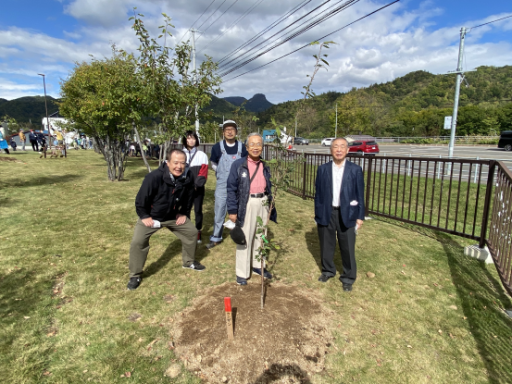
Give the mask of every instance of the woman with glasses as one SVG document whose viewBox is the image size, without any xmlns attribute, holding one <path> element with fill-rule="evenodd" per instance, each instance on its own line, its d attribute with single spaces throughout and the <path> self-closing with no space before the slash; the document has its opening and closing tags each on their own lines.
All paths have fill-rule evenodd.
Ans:
<svg viewBox="0 0 512 384">
<path fill-rule="evenodd" d="M 208 158 L 206 154 L 198 149 L 199 141 L 197 134 L 192 131 L 187 131 L 182 139 L 183 149 L 187 157 L 186 162 L 190 172 L 194 179 L 195 188 L 194 195 L 194 207 L 196 228 L 198 232 L 197 242 L 199 245 L 202 241 L 201 236 L 201 232 L 203 224 L 203 204 L 205 193 L 205 186 L 208 174 Z M 190 213 L 188 215 L 190 218 Z"/>
</svg>

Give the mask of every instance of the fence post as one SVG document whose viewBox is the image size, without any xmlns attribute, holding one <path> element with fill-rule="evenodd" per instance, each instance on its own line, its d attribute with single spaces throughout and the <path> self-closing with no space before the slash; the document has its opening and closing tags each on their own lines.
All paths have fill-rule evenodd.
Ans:
<svg viewBox="0 0 512 384">
<path fill-rule="evenodd" d="M 484 203 L 482 221 L 480 239 L 479 244 L 479 248 L 483 248 L 485 245 L 486 236 L 488 225 L 490 207 L 492 196 L 493 181 L 495 170 L 496 164 L 496 160 L 490 160 L 489 165 L 488 176 Z"/>
<path fill-rule="evenodd" d="M 440 167 L 441 163 L 439 162 L 438 161 L 437 172 L 437 179 L 440 179 Z M 439 155 L 439 158 L 442 158 L 442 155 Z"/>
<path fill-rule="evenodd" d="M 365 187 L 366 188 L 365 209 L 365 216 L 369 216 L 369 206 L 370 192 L 371 174 L 373 158 L 375 157 L 371 156 L 367 158 L 368 162 L 367 171 L 367 179 Z"/>
<path fill-rule="evenodd" d="M 306 199 L 306 185 L 307 179 L 306 181 L 307 173 L 307 162 L 308 154 L 306 154 L 305 157 L 303 167 L 303 185 L 302 198 L 305 199 Z"/>
<path fill-rule="evenodd" d="M 411 160 L 409 160 L 407 161 L 408 165 L 408 172 L 407 170 L 408 176 L 411 176 Z M 409 157 L 412 157 L 412 154 L 409 154 Z"/>
<path fill-rule="evenodd" d="M 477 181 L 477 176 L 479 169 L 479 164 L 476 164 L 474 176 L 474 182 L 476 185 Z M 479 157 L 475 158 L 478 160 L 479 160 Z"/>
</svg>

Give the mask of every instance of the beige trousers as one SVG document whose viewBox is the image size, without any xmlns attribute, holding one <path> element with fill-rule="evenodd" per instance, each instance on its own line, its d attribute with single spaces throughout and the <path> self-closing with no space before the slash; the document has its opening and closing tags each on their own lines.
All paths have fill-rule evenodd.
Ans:
<svg viewBox="0 0 512 384">
<path fill-rule="evenodd" d="M 267 198 L 266 196 L 262 198 L 256 198 L 250 197 L 247 205 L 245 218 L 243 227 L 242 227 L 246 240 L 246 245 L 237 245 L 236 250 L 236 276 L 243 278 L 249 278 L 251 273 L 251 260 L 253 268 L 261 268 L 261 262 L 256 259 L 261 241 L 261 235 L 256 235 L 257 223 L 257 217 L 260 216 L 265 224 L 267 224 L 269 208 L 266 204 L 267 202 Z"/>
</svg>

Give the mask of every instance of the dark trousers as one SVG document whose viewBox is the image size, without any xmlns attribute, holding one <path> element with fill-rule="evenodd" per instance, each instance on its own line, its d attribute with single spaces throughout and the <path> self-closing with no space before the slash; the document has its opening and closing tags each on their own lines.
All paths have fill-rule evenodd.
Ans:
<svg viewBox="0 0 512 384">
<path fill-rule="evenodd" d="M 33 151 L 38 152 L 39 150 L 38 142 L 36 141 L 30 141 L 30 142 L 32 146 Z"/>
<path fill-rule="evenodd" d="M 199 187 L 195 190 L 194 201 L 195 222 L 196 230 L 201 231 L 203 224 L 203 204 L 205 193 L 205 187 Z"/>
<path fill-rule="evenodd" d="M 336 267 L 334 263 L 334 257 L 337 235 L 342 262 L 343 270 L 340 274 L 340 282 L 348 284 L 353 284 L 356 279 L 357 273 L 355 254 L 355 227 L 348 228 L 343 224 L 339 210 L 333 210 L 330 221 L 327 226 L 318 225 L 318 230 L 321 253 L 322 273 L 327 276 L 336 276 Z"/>
</svg>

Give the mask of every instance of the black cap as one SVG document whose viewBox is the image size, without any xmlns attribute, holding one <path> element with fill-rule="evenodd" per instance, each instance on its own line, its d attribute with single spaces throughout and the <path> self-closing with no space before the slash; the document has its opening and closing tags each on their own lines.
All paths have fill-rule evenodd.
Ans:
<svg viewBox="0 0 512 384">
<path fill-rule="evenodd" d="M 239 245 L 246 245 L 246 242 L 245 235 L 241 227 L 238 224 L 231 230 L 230 235 L 231 237 L 234 242 Z"/>
</svg>

